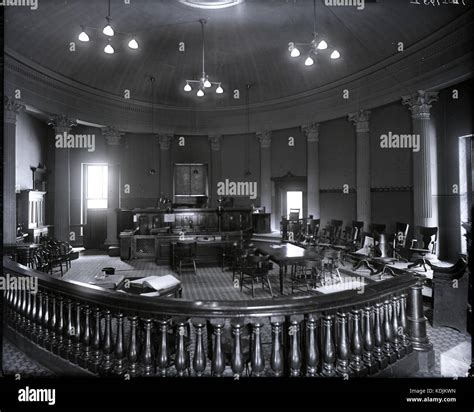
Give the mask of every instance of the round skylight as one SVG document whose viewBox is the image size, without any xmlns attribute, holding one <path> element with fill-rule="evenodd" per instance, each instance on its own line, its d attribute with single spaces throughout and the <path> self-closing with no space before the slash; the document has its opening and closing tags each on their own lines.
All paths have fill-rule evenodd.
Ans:
<svg viewBox="0 0 474 412">
<path fill-rule="evenodd" d="M 179 0 L 181 3 L 191 7 L 202 9 L 221 9 L 230 7 L 235 6 L 243 2 L 245 0 Z"/>
</svg>

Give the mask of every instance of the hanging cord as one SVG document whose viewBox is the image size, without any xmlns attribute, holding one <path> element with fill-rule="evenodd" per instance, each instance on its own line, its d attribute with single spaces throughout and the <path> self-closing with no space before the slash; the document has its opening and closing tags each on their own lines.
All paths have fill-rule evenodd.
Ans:
<svg viewBox="0 0 474 412">
<path fill-rule="evenodd" d="M 313 37 L 316 37 L 316 0 L 313 0 L 313 14 L 314 18 L 313 25 Z"/>
<path fill-rule="evenodd" d="M 250 154 L 249 156 L 250 148 L 250 91 L 251 85 L 247 84 L 246 102 L 247 128 L 247 140 L 245 156 L 246 156 L 245 163 L 246 167 L 245 174 L 248 175 L 250 170 L 249 160 Z"/>
<path fill-rule="evenodd" d="M 152 130 L 152 134 L 154 134 L 154 93 L 155 79 L 154 77 L 150 77 L 151 85 L 152 85 L 151 90 L 152 90 L 151 93 L 152 94 L 151 99 L 151 118 Z"/>
<path fill-rule="evenodd" d="M 205 72 L 205 36 L 204 25 L 206 24 L 206 20 L 204 19 L 200 19 L 202 35 L 202 74 L 204 78 Z"/>
<path fill-rule="evenodd" d="M 110 18 L 111 12 L 111 0 L 108 0 L 108 12 L 107 17 Z"/>
</svg>

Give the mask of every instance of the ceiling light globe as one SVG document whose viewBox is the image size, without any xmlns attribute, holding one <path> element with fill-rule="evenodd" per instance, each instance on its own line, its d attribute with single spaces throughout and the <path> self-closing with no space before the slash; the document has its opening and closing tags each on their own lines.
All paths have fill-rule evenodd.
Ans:
<svg viewBox="0 0 474 412">
<path fill-rule="evenodd" d="M 204 87 L 206 88 L 210 88 L 212 85 L 211 83 L 207 78 L 204 83 Z"/>
<path fill-rule="evenodd" d="M 134 39 L 131 39 L 128 44 L 128 46 L 130 49 L 134 49 L 134 50 L 139 48 L 138 42 Z"/>
<path fill-rule="evenodd" d="M 114 36 L 114 31 L 112 27 L 108 24 L 103 28 L 103 34 L 110 37 Z"/>
<path fill-rule="evenodd" d="M 217 95 L 218 94 L 222 94 L 224 91 L 222 87 L 220 86 L 222 85 L 219 85 L 216 90 Z"/>
<path fill-rule="evenodd" d="M 307 66 L 310 66 L 314 64 L 314 61 L 309 55 L 305 61 L 305 65 Z"/>
<path fill-rule="evenodd" d="M 291 51 L 290 55 L 292 56 L 290 57 L 298 57 L 300 56 L 300 52 L 295 46 Z"/>
<path fill-rule="evenodd" d="M 317 48 L 321 50 L 324 50 L 328 48 L 328 45 L 326 41 L 322 40 L 318 45 Z"/>
<path fill-rule="evenodd" d="M 191 85 L 190 87 L 189 83 L 186 83 L 185 87 L 184 85 L 184 91 L 188 92 L 192 90 Z"/>
<path fill-rule="evenodd" d="M 197 93 L 198 98 L 199 97 L 203 97 L 204 95 L 204 93 L 202 89 L 199 89 Z"/>
<path fill-rule="evenodd" d="M 109 44 L 104 48 L 104 52 L 107 54 L 114 54 L 115 51 L 114 51 L 113 47 Z"/>
<path fill-rule="evenodd" d="M 340 58 L 340 53 L 336 50 L 334 50 L 331 54 L 330 58 L 332 59 L 336 59 Z"/>
<path fill-rule="evenodd" d="M 89 37 L 85 31 L 82 31 L 78 37 L 78 39 L 82 42 L 89 42 L 90 38 Z"/>
</svg>

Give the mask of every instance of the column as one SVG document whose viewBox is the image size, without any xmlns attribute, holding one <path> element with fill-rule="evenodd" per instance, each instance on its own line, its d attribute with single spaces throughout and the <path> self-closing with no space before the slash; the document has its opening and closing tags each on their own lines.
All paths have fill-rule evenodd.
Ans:
<svg viewBox="0 0 474 412">
<path fill-rule="evenodd" d="M 356 131 L 356 189 L 357 193 L 356 210 L 357 221 L 363 221 L 367 230 L 371 222 L 371 193 L 370 188 L 371 184 L 370 173 L 370 144 L 369 125 L 370 111 L 365 110 L 361 110 L 357 112 L 349 114 L 348 119 L 354 123 Z"/>
<path fill-rule="evenodd" d="M 120 143 L 123 133 L 120 133 L 115 127 L 107 127 L 102 129 L 102 134 L 106 140 L 107 144 L 108 181 L 108 197 L 107 220 L 107 237 L 105 241 L 105 246 L 113 246 L 118 244 L 117 233 L 117 211 L 120 207 L 120 196 L 121 192 L 120 183 Z"/>
<path fill-rule="evenodd" d="M 309 125 L 302 126 L 302 130 L 305 134 L 307 139 L 307 190 L 308 216 L 313 215 L 314 219 L 320 219 L 320 189 L 319 166 L 319 123 L 313 123 Z"/>
<path fill-rule="evenodd" d="M 14 246 L 16 243 L 16 193 L 15 187 L 16 183 L 16 122 L 17 114 L 26 106 L 19 100 L 4 95 L 4 126 L 3 149 L 4 156 L 3 171 L 3 246 Z"/>
<path fill-rule="evenodd" d="M 70 148 L 55 148 L 54 184 L 54 236 L 57 240 L 64 241 L 69 241 L 70 227 Z M 48 124 L 54 128 L 55 136 L 65 134 L 69 134 L 71 128 L 77 125 L 76 121 L 64 115 L 58 115 L 51 119 Z"/>
<path fill-rule="evenodd" d="M 413 196 L 414 218 L 414 226 L 438 226 L 437 211 L 437 203 L 435 199 L 437 191 L 436 139 L 430 121 L 430 115 L 431 103 L 438 101 L 438 92 L 428 92 L 420 90 L 413 94 L 402 97 L 402 104 L 409 106 L 412 115 L 413 135 L 419 137 L 419 152 L 413 152 Z"/>
<path fill-rule="evenodd" d="M 271 189 L 271 131 L 264 131 L 266 132 L 257 133 L 257 138 L 259 139 L 261 148 L 260 153 L 260 206 L 265 208 L 266 213 L 271 213 L 271 198 L 272 194 Z"/>
<path fill-rule="evenodd" d="M 212 207 L 217 207 L 217 186 L 218 182 L 222 180 L 222 155 L 221 157 L 222 135 L 210 135 L 208 138 L 210 142 L 211 148 L 211 184 L 210 197 L 208 202 Z"/>
<path fill-rule="evenodd" d="M 160 134 L 158 135 L 160 150 L 160 197 L 165 197 L 173 200 L 172 197 L 171 175 L 170 152 L 170 147 L 172 138 L 172 134 Z"/>
</svg>

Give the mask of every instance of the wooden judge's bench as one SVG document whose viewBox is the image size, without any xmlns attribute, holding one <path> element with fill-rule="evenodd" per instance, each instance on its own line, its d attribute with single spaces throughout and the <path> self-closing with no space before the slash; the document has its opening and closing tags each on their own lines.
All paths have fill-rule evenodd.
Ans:
<svg viewBox="0 0 474 412">
<path fill-rule="evenodd" d="M 197 245 L 197 256 L 200 262 L 207 263 L 213 263 L 217 262 L 222 251 L 227 245 L 247 237 L 256 232 L 270 231 L 270 214 L 254 214 L 251 209 L 238 208 L 226 209 L 207 209 L 190 208 L 186 209 L 173 209 L 169 210 L 149 209 L 118 210 L 118 223 L 120 246 L 120 255 L 122 260 L 143 258 L 154 259 L 157 264 L 169 264 L 173 266 L 172 258 L 173 258 L 172 248 L 179 240 L 196 241 Z"/>
</svg>

